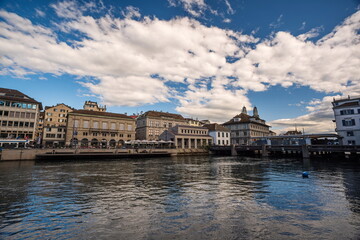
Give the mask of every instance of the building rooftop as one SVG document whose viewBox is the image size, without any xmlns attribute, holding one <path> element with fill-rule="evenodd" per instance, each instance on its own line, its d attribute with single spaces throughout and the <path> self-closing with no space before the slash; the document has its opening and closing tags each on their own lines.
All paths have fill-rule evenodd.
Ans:
<svg viewBox="0 0 360 240">
<path fill-rule="evenodd" d="M 69 115 L 78 114 L 84 115 L 99 116 L 109 117 L 122 118 L 130 119 L 134 120 L 131 117 L 124 114 L 113 113 L 107 112 L 102 112 L 87 110 L 75 110 L 73 111 L 68 113 Z"/>
<path fill-rule="evenodd" d="M 256 116 L 251 116 L 244 113 L 242 113 L 237 115 L 228 121 L 222 124 L 223 125 L 229 125 L 241 123 L 254 123 L 269 127 L 270 126 L 264 123 L 265 121 Z M 252 119 L 252 118 L 256 120 L 255 121 L 253 120 Z M 238 119 L 238 121 L 234 120 L 237 119 Z M 264 122 L 259 122 L 262 121 Z"/>
<path fill-rule="evenodd" d="M 45 106 L 45 110 L 56 107 L 60 105 L 63 105 L 71 109 L 73 109 L 73 108 L 63 103 L 61 103 L 51 106 Z"/>
<path fill-rule="evenodd" d="M 39 104 L 40 108 L 41 109 L 42 109 L 42 105 L 41 102 L 39 102 L 23 93 L 17 90 L 4 88 L 0 88 L 0 99 L 4 100 L 17 101 L 25 102 L 30 103 Z"/>
<path fill-rule="evenodd" d="M 179 120 L 184 120 L 185 122 L 185 118 L 179 114 L 169 113 L 165 112 L 153 111 L 149 111 L 145 112 L 142 116 L 149 117 L 166 118 L 171 118 Z"/>
<path fill-rule="evenodd" d="M 206 124 L 203 126 L 209 129 L 209 131 L 218 131 L 229 132 L 231 131 L 227 128 L 220 125 L 216 123 L 212 123 L 214 124 Z"/>
</svg>

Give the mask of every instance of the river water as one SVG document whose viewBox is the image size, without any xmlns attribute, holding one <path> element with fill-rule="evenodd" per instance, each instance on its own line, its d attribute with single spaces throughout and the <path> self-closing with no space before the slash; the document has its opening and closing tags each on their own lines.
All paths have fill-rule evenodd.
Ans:
<svg viewBox="0 0 360 240">
<path fill-rule="evenodd" d="M 45 162 L 0 162 L 0 239 L 360 239 L 360 161 L 338 161 L 316 160 L 306 161 L 294 159 L 268 159 L 233 157 L 189 156 L 184 157 L 141 159 Z M 302 178 L 302 171 L 309 171 L 309 178 Z"/>
</svg>

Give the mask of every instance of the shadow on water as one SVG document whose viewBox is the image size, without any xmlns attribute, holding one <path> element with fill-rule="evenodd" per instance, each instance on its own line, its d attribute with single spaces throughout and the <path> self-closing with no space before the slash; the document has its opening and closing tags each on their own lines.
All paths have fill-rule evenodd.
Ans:
<svg viewBox="0 0 360 240">
<path fill-rule="evenodd" d="M 119 239 L 254 239 L 296 239 L 300 237 L 322 239 L 356 239 L 360 234 L 360 166 L 358 161 L 338 161 L 290 159 L 267 159 L 244 157 L 235 157 L 181 156 L 183 157 L 140 159 L 64 161 L 18 162 L 0 162 L 0 208 L 0 238 L 59 238 L 82 239 L 86 238 Z M 306 180 L 300 175 L 304 171 L 308 171 L 310 175 Z"/>
</svg>

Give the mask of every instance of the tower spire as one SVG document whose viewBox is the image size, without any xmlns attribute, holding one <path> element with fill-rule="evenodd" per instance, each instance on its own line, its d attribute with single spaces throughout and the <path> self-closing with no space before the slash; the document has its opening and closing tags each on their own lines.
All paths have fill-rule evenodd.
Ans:
<svg viewBox="0 0 360 240">
<path fill-rule="evenodd" d="M 242 113 L 247 114 L 247 110 L 245 106 L 243 106 L 242 111 Z"/>
<path fill-rule="evenodd" d="M 253 110 L 253 116 L 255 117 L 259 117 L 258 111 L 256 105 Z"/>
</svg>

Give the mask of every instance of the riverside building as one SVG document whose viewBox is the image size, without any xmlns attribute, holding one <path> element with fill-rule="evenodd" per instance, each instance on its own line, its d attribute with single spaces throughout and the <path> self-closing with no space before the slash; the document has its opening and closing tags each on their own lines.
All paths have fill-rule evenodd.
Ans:
<svg viewBox="0 0 360 240">
<path fill-rule="evenodd" d="M 209 128 L 209 134 L 213 139 L 213 145 L 217 145 L 222 146 L 230 145 L 230 130 L 227 128 L 220 125 L 216 123 L 212 123 L 214 124 L 206 124 L 203 126 L 207 128 L 208 130 Z"/>
<path fill-rule="evenodd" d="M 254 107 L 252 116 L 247 114 L 246 107 L 243 107 L 242 112 L 231 119 L 227 122 L 222 125 L 227 128 L 231 131 L 231 144 L 240 145 L 248 145 L 252 143 L 257 138 L 265 137 L 270 135 L 270 126 L 266 124 L 265 120 L 261 119 L 259 116 L 258 111 L 256 107 Z"/>
<path fill-rule="evenodd" d="M 37 122 L 42 105 L 41 103 L 32 98 L 17 90 L 2 88 L 0 88 L 0 139 L 25 139 L 30 141 L 34 140 L 36 135 L 37 129 Z"/>
<path fill-rule="evenodd" d="M 85 147 L 83 148 L 91 147 L 98 148 L 115 147 L 123 145 L 127 141 L 135 140 L 135 128 L 136 124 L 134 119 L 124 114 L 111 113 L 107 112 L 86 110 L 74 110 L 68 113 L 66 139 L 66 145 L 74 147 Z"/>
<path fill-rule="evenodd" d="M 186 119 L 179 114 L 175 114 L 171 113 L 154 111 L 148 111 L 138 117 L 136 121 L 136 138 L 140 140 L 159 140 L 159 137 L 164 131 L 177 125 L 188 125 Z"/>
<path fill-rule="evenodd" d="M 335 118 L 334 122 L 336 123 L 336 128 L 335 130 L 340 137 L 340 143 L 344 145 L 360 145 L 360 97 L 353 98 L 349 97 L 345 99 L 333 100 L 332 104 Z"/>
<path fill-rule="evenodd" d="M 56 147 L 60 146 L 61 147 L 65 146 L 65 142 L 67 119 L 68 113 L 73 111 L 73 108 L 63 103 L 61 103 L 54 106 L 45 106 L 43 125 L 42 144 L 48 147 Z"/>
<path fill-rule="evenodd" d="M 208 134 L 209 130 L 204 127 L 200 127 L 185 125 L 178 125 L 165 131 L 159 136 L 160 140 L 167 141 L 173 141 L 176 148 L 189 149 L 195 149 L 204 147 L 212 144 L 212 137 Z"/>
</svg>

